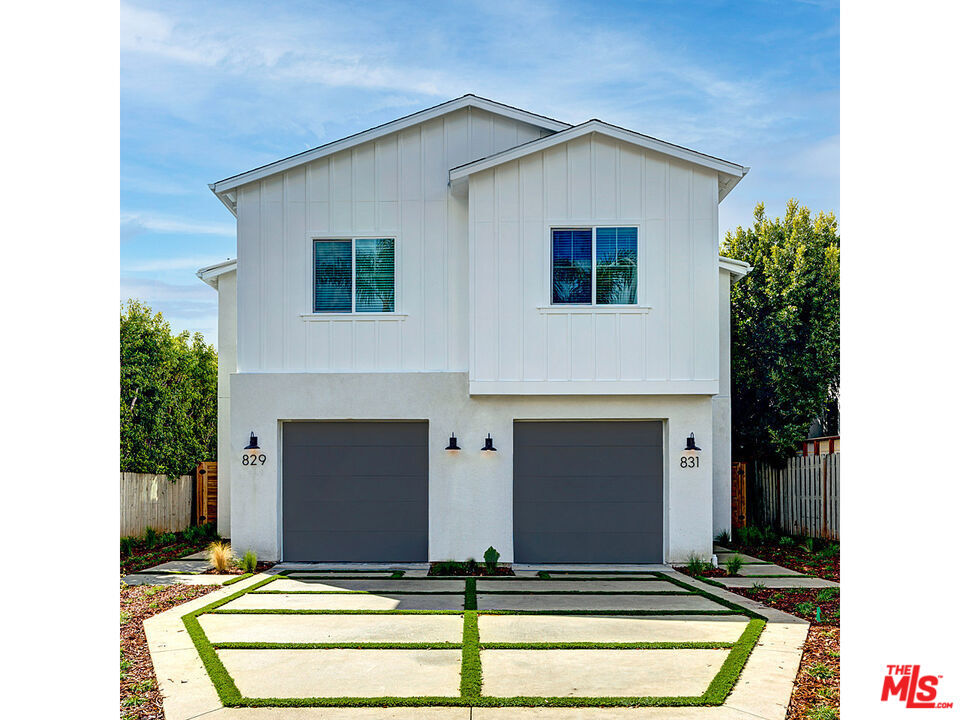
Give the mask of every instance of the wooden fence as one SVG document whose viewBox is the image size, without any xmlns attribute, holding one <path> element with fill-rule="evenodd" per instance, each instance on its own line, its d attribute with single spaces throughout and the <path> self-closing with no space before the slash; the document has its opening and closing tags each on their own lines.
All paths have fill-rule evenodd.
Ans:
<svg viewBox="0 0 960 720">
<path fill-rule="evenodd" d="M 194 489 L 194 478 L 188 474 L 171 480 L 166 475 L 160 475 L 120 472 L 120 504 L 121 509 L 120 536 L 141 537 L 148 526 L 160 532 L 170 532 L 181 531 L 190 526 Z"/>
<path fill-rule="evenodd" d="M 839 517 L 840 453 L 800 456 L 792 458 L 784 469 L 779 470 L 762 463 L 754 462 L 748 486 L 748 505 L 751 525 L 770 526 L 785 534 L 819 537 L 838 540 L 840 533 Z"/>
</svg>

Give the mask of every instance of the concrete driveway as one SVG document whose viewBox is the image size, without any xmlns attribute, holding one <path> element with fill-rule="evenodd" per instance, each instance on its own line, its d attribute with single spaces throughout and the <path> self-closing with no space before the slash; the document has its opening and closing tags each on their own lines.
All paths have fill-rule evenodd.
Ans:
<svg viewBox="0 0 960 720">
<path fill-rule="evenodd" d="M 370 718 L 536 718 L 540 720 L 584 718 L 784 718 L 807 629 L 806 622 L 670 571 L 595 572 L 553 570 L 497 579 L 427 578 L 424 570 L 390 571 L 277 567 L 273 574 L 254 577 L 157 616 L 144 623 L 168 720 L 195 718 Z"/>
</svg>

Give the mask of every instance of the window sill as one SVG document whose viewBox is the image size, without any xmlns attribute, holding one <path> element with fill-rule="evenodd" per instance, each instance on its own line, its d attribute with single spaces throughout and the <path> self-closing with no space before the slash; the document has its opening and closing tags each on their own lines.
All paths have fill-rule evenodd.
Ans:
<svg viewBox="0 0 960 720">
<path fill-rule="evenodd" d="M 647 314 L 652 310 L 652 306 L 634 305 L 587 305 L 570 304 L 566 305 L 540 305 L 536 307 L 541 314 Z"/>
<path fill-rule="evenodd" d="M 300 315 L 301 319 L 306 322 L 318 321 L 355 320 L 361 319 L 372 320 L 387 320 L 402 321 L 407 318 L 407 314 L 401 313 L 367 312 L 354 312 L 352 313 L 305 313 Z"/>
</svg>

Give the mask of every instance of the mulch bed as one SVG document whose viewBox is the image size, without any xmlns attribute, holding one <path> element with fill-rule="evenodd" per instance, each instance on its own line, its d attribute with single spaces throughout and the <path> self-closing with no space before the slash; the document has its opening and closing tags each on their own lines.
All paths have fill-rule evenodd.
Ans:
<svg viewBox="0 0 960 720">
<path fill-rule="evenodd" d="M 801 720 L 839 718 L 840 682 L 840 628 L 821 625 L 813 625 L 809 631 L 787 713 L 786 720 Z"/>
<path fill-rule="evenodd" d="M 780 589 L 770 588 L 759 589 L 749 588 L 727 588 L 727 590 L 804 619 L 815 625 L 839 626 L 840 601 L 838 588 L 784 588 Z M 821 621 L 816 623 L 816 610 L 819 606 L 821 613 Z M 757 582 L 762 583 L 764 578 L 758 578 Z"/>
<path fill-rule="evenodd" d="M 190 542 L 178 537 L 177 541 L 165 545 L 161 545 L 150 548 L 143 546 L 135 547 L 129 556 L 121 556 L 120 569 L 121 576 L 169 561 L 178 559 L 182 557 L 205 549 L 211 542 L 210 538 Z"/>
<path fill-rule="evenodd" d="M 188 601 L 216 590 L 219 586 L 180 585 L 158 586 L 131 586 L 121 585 L 120 603 L 121 615 L 121 640 L 120 715 L 122 720 L 163 720 L 162 700 L 149 652 L 143 625 L 145 619 Z"/>
<path fill-rule="evenodd" d="M 515 574 L 511 567 L 508 566 L 498 565 L 493 572 L 488 571 L 486 565 L 477 563 L 471 563 L 432 563 L 428 573 L 429 576 L 474 576 L 478 577 L 487 576 L 514 576 Z"/>
<path fill-rule="evenodd" d="M 840 557 L 839 552 L 831 557 L 823 557 L 814 552 L 810 552 L 798 546 L 786 547 L 771 545 L 734 545 L 731 549 L 803 573 L 834 581 L 839 583 L 840 565 Z"/>
<path fill-rule="evenodd" d="M 702 576 L 710 578 L 721 577 L 728 577 L 728 574 L 726 570 L 722 568 L 716 568 L 710 567 L 699 574 Z M 698 577 L 690 572 L 686 566 L 674 566 L 675 569 L 682 573 L 692 577 Z"/>
</svg>

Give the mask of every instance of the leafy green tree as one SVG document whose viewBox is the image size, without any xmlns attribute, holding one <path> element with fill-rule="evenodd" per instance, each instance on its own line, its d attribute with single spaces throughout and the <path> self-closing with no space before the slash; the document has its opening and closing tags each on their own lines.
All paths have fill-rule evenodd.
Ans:
<svg viewBox="0 0 960 720">
<path fill-rule="evenodd" d="M 206 344 L 199 332 L 191 337 L 187 331 L 175 336 L 160 312 L 156 313 L 139 301 L 129 300 L 122 310 L 120 321 L 120 362 L 121 471 L 165 474 L 175 476 L 191 473 L 199 461 L 216 459 L 217 401 L 217 355 L 212 346 Z"/>
<path fill-rule="evenodd" d="M 731 365 L 734 456 L 741 459 L 762 459 L 781 467 L 796 451 L 797 443 L 806 437 L 812 420 L 834 417 L 839 391 L 839 283 L 840 243 L 835 214 L 820 212 L 813 219 L 809 209 L 790 199 L 784 218 L 767 219 L 762 202 L 755 207 L 753 226 L 728 232 L 720 249 L 723 255 L 748 262 L 755 270 L 731 287 Z"/>
</svg>

